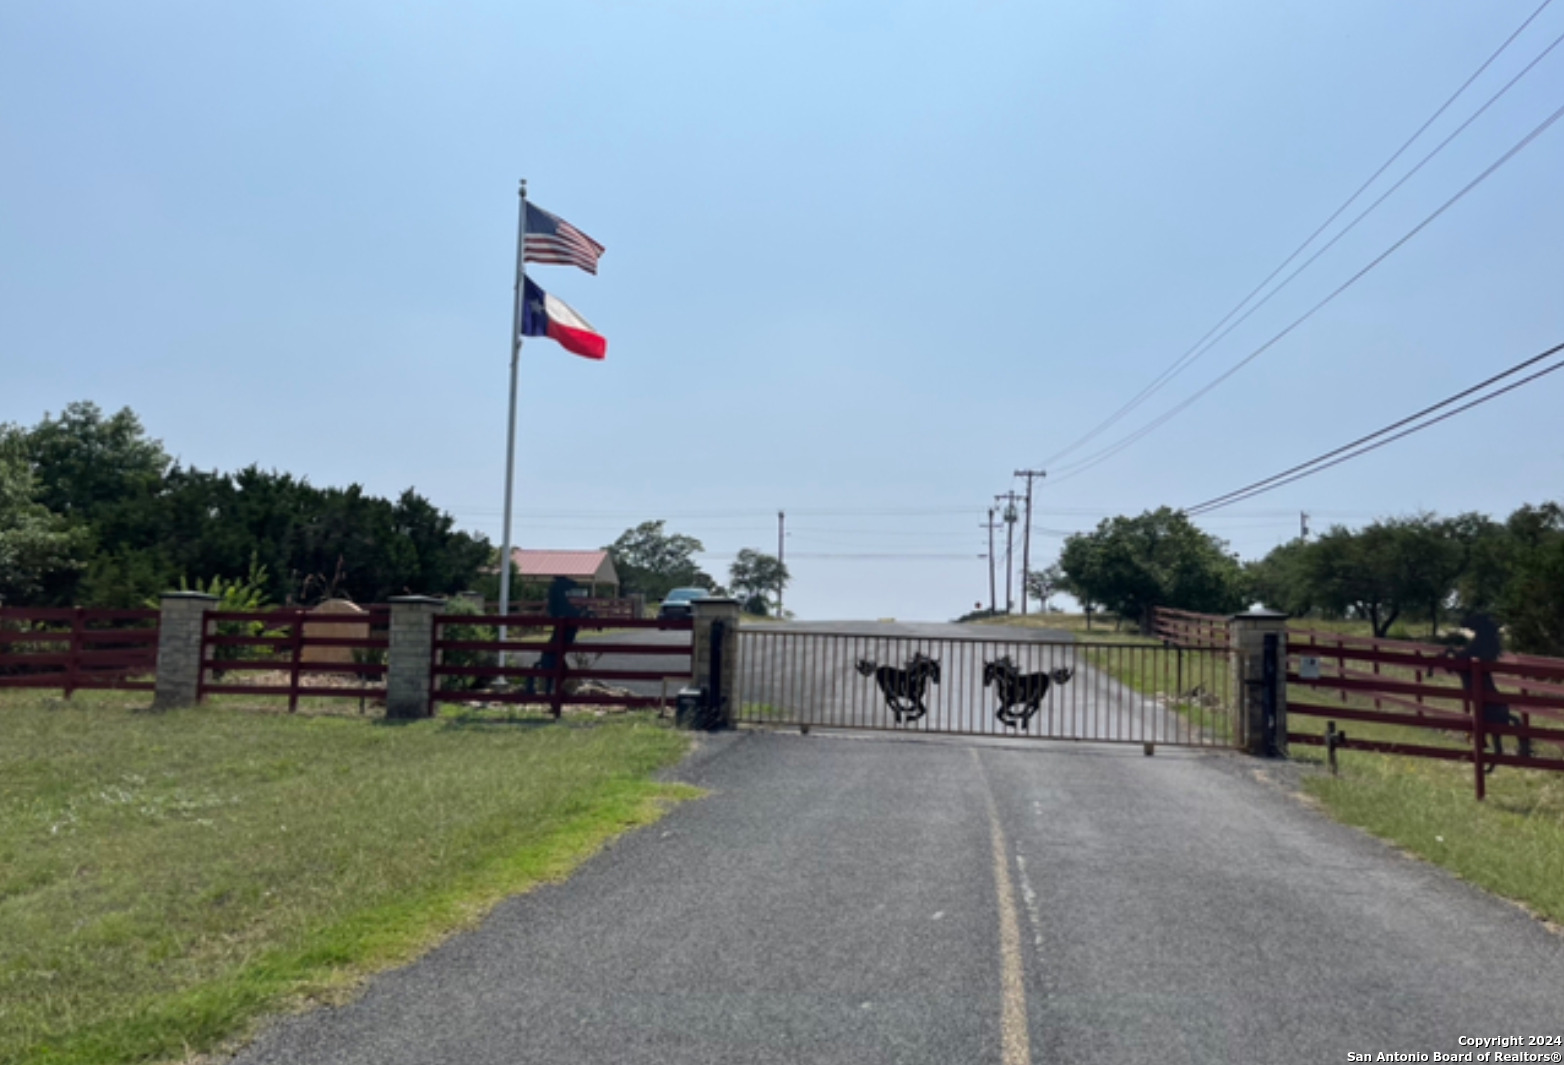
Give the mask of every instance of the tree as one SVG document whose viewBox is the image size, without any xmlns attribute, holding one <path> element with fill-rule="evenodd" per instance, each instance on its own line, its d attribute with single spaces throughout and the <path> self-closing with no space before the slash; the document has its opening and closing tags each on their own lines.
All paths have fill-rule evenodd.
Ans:
<svg viewBox="0 0 1564 1065">
<path fill-rule="evenodd" d="M 1557 504 L 1549 503 L 1539 507 L 1525 506 L 1514 512 L 1505 524 L 1510 546 L 1511 576 L 1499 600 L 1502 616 L 1509 629 L 1511 646 L 1522 653 L 1564 655 L 1564 512 Z"/>
<path fill-rule="evenodd" d="M 67 406 L 57 419 L 46 416 L 36 427 L 24 433 L 24 452 L 33 465 L 39 484 L 38 500 L 55 513 L 89 521 L 104 508 L 143 493 L 155 492 L 171 462 L 160 441 L 148 438 L 136 414 L 127 407 L 107 419 L 93 402 L 76 402 Z"/>
<path fill-rule="evenodd" d="M 1055 563 L 1041 570 L 1034 570 L 1026 575 L 1025 594 L 1039 601 L 1043 613 L 1049 611 L 1049 601 L 1055 594 L 1068 591 L 1065 585 L 1067 581 L 1059 564 Z"/>
<path fill-rule="evenodd" d="M 159 441 L 147 438 L 136 415 L 128 408 L 107 419 L 92 403 L 75 403 L 31 429 L 0 425 L 0 451 L 5 457 L 5 535 L 9 596 L 44 605 L 133 606 L 175 585 L 233 579 L 258 565 L 269 601 L 308 604 L 335 595 L 373 603 L 402 593 L 447 594 L 470 588 L 491 557 L 487 539 L 455 530 L 454 520 L 409 488 L 395 502 L 367 494 L 361 486 L 317 489 L 305 479 L 252 466 L 233 474 L 189 469 L 171 464 Z M 47 565 L 46 546 L 61 547 L 68 532 L 71 558 Z"/>
<path fill-rule="evenodd" d="M 1427 515 L 1375 522 L 1356 533 L 1337 525 L 1308 547 L 1301 567 L 1311 595 L 1327 608 L 1339 614 L 1350 612 L 1369 621 L 1376 637 L 1384 637 L 1401 616 L 1426 617 L 1436 629 L 1446 603 L 1453 597 L 1463 561 L 1462 551 L 1444 524 Z"/>
<path fill-rule="evenodd" d="M 662 599 L 672 588 L 698 586 L 714 591 L 719 587 L 714 579 L 699 568 L 692 556 L 705 550 L 700 541 L 687 535 L 664 533 L 665 521 L 646 521 L 624 533 L 607 548 L 625 591 L 639 593 L 650 599 Z"/>
<path fill-rule="evenodd" d="M 1309 542 L 1299 538 L 1277 546 L 1263 558 L 1244 565 L 1244 576 L 1247 598 L 1295 617 L 1310 614 L 1317 606 L 1313 588 L 1305 572 L 1305 560 L 1312 546 Z"/>
<path fill-rule="evenodd" d="M 29 466 L 14 449 L 0 445 L 0 602 L 26 602 L 36 596 L 52 576 L 74 573 L 82 567 L 86 536 L 82 530 L 73 527 L 63 518 L 35 499 L 36 483 Z"/>
<path fill-rule="evenodd" d="M 1490 613 L 1497 608 L 1512 571 L 1512 541 L 1506 526 L 1482 514 L 1470 512 L 1445 521 L 1446 534 L 1459 552 L 1461 559 L 1455 585 L 1455 601 L 1460 613 L 1475 611 Z"/>
<path fill-rule="evenodd" d="M 1227 612 L 1241 603 L 1241 573 L 1237 560 L 1228 553 L 1224 542 L 1196 528 L 1183 513 L 1164 507 L 1132 518 L 1122 516 L 1103 520 L 1094 532 L 1067 537 L 1058 563 L 1079 596 L 1101 603 L 1121 616 L 1137 619 L 1143 632 L 1150 632 L 1152 609 L 1158 605 L 1190 610 Z"/>
<path fill-rule="evenodd" d="M 761 615 L 769 613 L 773 605 L 768 597 L 774 593 L 779 598 L 790 578 L 785 564 L 775 556 L 746 548 L 740 551 L 730 567 L 730 585 L 734 593 L 743 601 L 746 612 Z"/>
</svg>

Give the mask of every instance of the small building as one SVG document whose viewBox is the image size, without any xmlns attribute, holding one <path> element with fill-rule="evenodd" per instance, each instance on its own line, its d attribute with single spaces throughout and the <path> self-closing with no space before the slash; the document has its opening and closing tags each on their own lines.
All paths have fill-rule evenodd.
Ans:
<svg viewBox="0 0 1564 1065">
<path fill-rule="evenodd" d="M 545 583 L 556 577 L 565 577 L 577 582 L 588 596 L 614 598 L 619 595 L 620 580 L 607 550 L 543 550 L 512 548 L 512 559 L 521 581 Z"/>
</svg>

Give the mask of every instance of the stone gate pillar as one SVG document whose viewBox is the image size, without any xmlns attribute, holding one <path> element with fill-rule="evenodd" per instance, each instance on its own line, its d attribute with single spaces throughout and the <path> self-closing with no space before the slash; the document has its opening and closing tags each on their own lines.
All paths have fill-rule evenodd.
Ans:
<svg viewBox="0 0 1564 1065">
<path fill-rule="evenodd" d="M 164 710 L 194 706 L 198 703 L 205 613 L 220 601 L 217 596 L 195 591 L 169 591 L 160 596 L 160 614 L 153 710 Z"/>
<path fill-rule="evenodd" d="M 445 599 L 418 596 L 390 597 L 390 632 L 387 664 L 386 715 L 387 719 L 408 719 L 428 717 L 432 715 L 431 684 L 433 659 L 434 617 L 445 608 Z"/>
<path fill-rule="evenodd" d="M 1232 655 L 1232 695 L 1236 711 L 1234 746 L 1252 755 L 1286 757 L 1286 715 L 1287 615 L 1258 606 L 1249 611 L 1232 617 L 1229 624 L 1229 636 Z M 1271 646 L 1272 668 L 1269 677 L 1266 665 L 1268 642 Z"/>
<path fill-rule="evenodd" d="M 691 686 L 708 688 L 708 698 L 712 700 L 713 719 L 719 727 L 731 727 L 741 705 L 738 664 L 740 611 L 737 599 L 713 597 L 691 601 L 694 623 Z M 713 678 L 713 662 L 720 657 L 720 667 L 717 676 Z"/>
</svg>

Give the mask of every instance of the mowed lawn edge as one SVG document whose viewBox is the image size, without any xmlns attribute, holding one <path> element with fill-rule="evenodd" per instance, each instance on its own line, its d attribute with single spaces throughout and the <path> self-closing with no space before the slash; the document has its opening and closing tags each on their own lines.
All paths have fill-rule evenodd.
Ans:
<svg viewBox="0 0 1564 1065">
<path fill-rule="evenodd" d="M 616 836 L 659 819 L 672 805 L 701 792 L 652 778 L 688 750 L 689 738 L 642 715 L 551 724 L 455 715 L 400 726 L 359 719 L 202 709 L 156 714 L 137 711 L 146 699 L 105 694 L 74 699 L 3 694 L 0 705 L 8 739 L 0 745 L 0 1062 L 98 1063 L 170 1060 L 235 1046 L 266 1016 L 316 1001 L 340 1001 L 370 974 L 411 961 L 456 931 L 471 927 L 502 899 L 566 876 Z"/>
<path fill-rule="evenodd" d="M 1296 793 L 1335 820 L 1360 829 L 1408 853 L 1436 865 L 1496 895 L 1509 899 L 1555 927 L 1564 924 L 1564 773 L 1502 768 L 1487 777 L 1487 800 L 1474 800 L 1473 766 L 1351 750 L 1338 752 L 1339 776 L 1327 773 L 1322 751 L 1298 745 L 1291 748 L 1290 761 L 1308 767 Z M 1353 721 L 1350 731 L 1357 737 L 1455 746 L 1457 738 L 1440 739 L 1438 733 Z M 1102 627 L 1087 635 L 1078 618 L 1043 615 L 1009 619 L 1020 627 L 1070 628 L 1082 640 L 1100 641 Z M 1156 694 L 1156 681 L 1119 666 L 1110 655 L 1100 666 L 1143 694 Z M 1328 628 L 1356 635 L 1368 635 L 1367 624 L 1310 621 L 1299 623 L 1306 628 Z M 1106 633 L 1111 642 L 1156 645 L 1161 641 L 1127 633 Z M 1324 731 L 1324 722 L 1300 716 L 1290 727 L 1300 731 Z M 983 625 L 1005 626 L 1005 618 L 983 621 Z"/>
</svg>

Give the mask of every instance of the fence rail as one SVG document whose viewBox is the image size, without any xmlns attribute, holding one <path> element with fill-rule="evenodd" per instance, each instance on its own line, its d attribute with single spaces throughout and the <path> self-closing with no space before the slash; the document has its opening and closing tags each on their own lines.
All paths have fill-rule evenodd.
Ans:
<svg viewBox="0 0 1564 1065">
<path fill-rule="evenodd" d="M 543 706 L 557 719 L 566 706 L 662 707 L 691 677 L 693 621 L 599 617 L 558 618 L 535 614 L 435 615 L 430 695 L 433 701 L 464 702 L 479 699 L 486 702 Z"/>
<path fill-rule="evenodd" d="M 1289 729 L 1287 742 L 1327 747 L 1333 763 L 1336 750 L 1351 749 L 1472 763 L 1477 797 L 1485 795 L 1485 773 L 1497 765 L 1564 772 L 1564 661 L 1526 657 L 1489 662 L 1453 656 L 1445 649 L 1402 641 L 1378 641 L 1324 634 L 1302 632 L 1297 643 L 1289 632 L 1288 686 L 1302 691 L 1302 698 L 1290 691 L 1287 702 L 1288 716 L 1324 720 L 1325 728 L 1318 732 Z M 1411 742 L 1394 733 L 1382 738 L 1354 737 L 1335 728 L 1338 721 L 1417 730 L 1428 742 Z M 1504 753 L 1504 739 L 1513 738 L 1514 754 Z"/>
<path fill-rule="evenodd" d="M 359 698 L 361 711 L 369 701 L 384 699 L 387 668 L 389 609 L 373 606 L 361 614 L 322 613 L 303 609 L 263 611 L 206 611 L 202 635 L 199 695 L 255 695 L 287 698 L 289 712 L 296 711 L 301 697 Z M 358 631 L 343 635 L 344 628 Z M 237 674 L 241 680 L 226 679 Z"/>
<path fill-rule="evenodd" d="M 1158 607 L 1153 609 L 1153 633 L 1168 645 L 1189 650 L 1227 650 L 1230 641 L 1228 620 L 1225 616 L 1204 614 L 1168 608 Z"/>
<path fill-rule="evenodd" d="M 61 688 L 67 698 L 77 690 L 100 689 L 151 690 L 156 666 L 159 612 L 154 610 L 0 607 L 0 688 Z"/>
<path fill-rule="evenodd" d="M 569 599 L 570 603 L 589 617 L 639 620 L 643 615 L 643 601 L 637 598 L 625 597 L 581 597 Z M 541 616 L 547 614 L 547 600 L 522 600 L 509 603 L 511 615 Z M 498 615 L 498 604 L 493 602 L 483 604 L 491 615 Z"/>
</svg>

